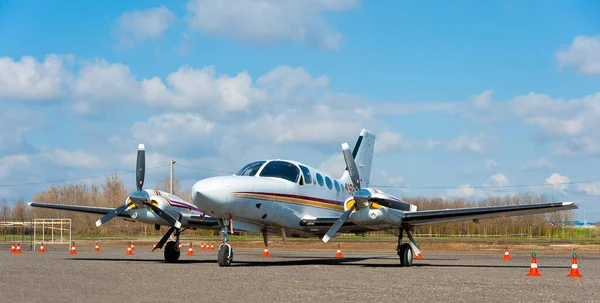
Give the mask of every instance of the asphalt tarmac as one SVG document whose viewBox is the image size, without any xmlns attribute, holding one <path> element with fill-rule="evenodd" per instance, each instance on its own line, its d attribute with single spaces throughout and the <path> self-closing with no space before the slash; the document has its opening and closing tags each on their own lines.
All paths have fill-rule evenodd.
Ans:
<svg viewBox="0 0 600 303">
<path fill-rule="evenodd" d="M 187 256 L 186 246 L 178 264 L 164 264 L 162 251 L 150 252 L 151 246 L 136 245 L 133 255 L 125 255 L 126 246 L 103 246 L 100 252 L 93 252 L 93 245 L 78 246 L 76 255 L 70 255 L 68 245 L 46 245 L 46 253 L 26 251 L 19 255 L 11 254 L 7 245 L 0 246 L 0 302 L 7 302 L 273 302 L 398 302 L 402 301 L 425 302 L 600 302 L 600 254 L 596 252 L 583 252 L 577 257 L 582 278 L 568 278 L 572 259 L 570 253 L 548 254 L 538 253 L 537 261 L 541 277 L 527 277 L 531 263 L 531 255 L 520 252 L 511 253 L 512 261 L 502 261 L 503 250 L 498 248 L 497 253 L 469 251 L 463 253 L 422 251 L 424 259 L 415 261 L 412 267 L 399 267 L 398 257 L 392 252 L 378 251 L 374 252 L 342 251 L 344 258 L 334 259 L 335 251 L 309 250 L 302 251 L 270 249 L 271 257 L 262 257 L 262 247 L 235 249 L 235 242 L 231 242 L 234 247 L 234 259 L 231 267 L 221 269 L 217 264 L 217 251 L 204 251 L 194 250 L 195 256 Z"/>
</svg>

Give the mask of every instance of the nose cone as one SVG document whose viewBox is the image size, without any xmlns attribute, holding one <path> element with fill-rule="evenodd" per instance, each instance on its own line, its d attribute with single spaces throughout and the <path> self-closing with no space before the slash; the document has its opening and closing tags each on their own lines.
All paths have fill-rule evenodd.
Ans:
<svg viewBox="0 0 600 303">
<path fill-rule="evenodd" d="M 195 183 L 192 188 L 192 198 L 195 205 L 202 209 L 218 207 L 220 205 L 227 202 L 230 192 L 230 185 L 226 178 L 220 177 L 214 177 L 201 180 Z"/>
</svg>

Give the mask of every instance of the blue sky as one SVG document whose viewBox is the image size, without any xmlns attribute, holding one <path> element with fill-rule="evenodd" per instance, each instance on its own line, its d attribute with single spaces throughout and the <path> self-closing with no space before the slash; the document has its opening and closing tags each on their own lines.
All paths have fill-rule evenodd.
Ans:
<svg viewBox="0 0 600 303">
<path fill-rule="evenodd" d="M 198 0 L 167 2 L 156 1 L 99 3 L 75 1 L 43 2 L 0 0 L 0 72 L 0 199 L 30 198 L 49 184 L 22 185 L 133 170 L 137 142 L 147 145 L 149 166 L 165 166 L 172 157 L 182 165 L 230 172 L 257 158 L 293 158 L 338 174 L 343 165 L 339 145 L 346 140 L 352 144 L 363 127 L 378 134 L 372 183 L 399 187 L 385 189 L 405 196 L 420 195 L 460 196 L 474 199 L 511 192 L 535 192 L 581 203 L 578 218 L 600 219 L 600 183 L 567 183 L 600 180 L 595 167 L 600 167 L 600 42 L 600 20 L 594 15 L 600 8 L 596 1 L 560 2 L 524 1 L 361 1 L 356 0 L 258 1 L 240 0 L 220 1 Z M 215 173 L 178 166 L 176 172 L 186 186 Z M 147 185 L 168 175 L 168 167 L 149 169 Z M 133 174 L 124 174 L 123 179 L 133 184 Z M 448 188 L 425 189 L 421 186 L 440 186 Z"/>
</svg>

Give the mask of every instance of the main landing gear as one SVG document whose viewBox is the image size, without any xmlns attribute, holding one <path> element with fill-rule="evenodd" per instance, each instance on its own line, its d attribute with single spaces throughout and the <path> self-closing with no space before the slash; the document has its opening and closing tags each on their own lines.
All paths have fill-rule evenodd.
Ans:
<svg viewBox="0 0 600 303">
<path fill-rule="evenodd" d="M 181 253 L 179 249 L 179 245 L 180 241 L 179 237 L 181 233 L 181 230 L 177 229 L 176 229 L 174 234 L 176 239 L 175 241 L 168 241 L 165 246 L 164 254 L 164 258 L 167 263 L 174 263 L 178 261 Z"/>
<path fill-rule="evenodd" d="M 420 254 L 420 251 L 410 232 L 410 226 L 404 225 L 399 227 L 398 243 L 397 248 L 397 253 L 399 257 L 401 266 L 411 266 L 412 264 L 414 255 Z M 404 230 L 409 238 L 409 243 L 402 243 L 402 239 Z"/>
<path fill-rule="evenodd" d="M 221 230 L 223 237 L 223 243 L 219 245 L 218 256 L 218 265 L 221 267 L 225 267 L 230 266 L 233 258 L 233 250 L 230 244 L 227 243 L 228 239 L 230 224 L 230 219 L 226 218 L 221 220 Z"/>
</svg>

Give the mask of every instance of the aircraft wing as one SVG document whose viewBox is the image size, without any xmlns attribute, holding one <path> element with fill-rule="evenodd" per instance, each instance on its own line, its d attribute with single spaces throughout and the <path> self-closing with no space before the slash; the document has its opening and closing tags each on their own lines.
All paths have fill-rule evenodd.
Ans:
<svg viewBox="0 0 600 303">
<path fill-rule="evenodd" d="M 97 207 L 89 206 L 71 205 L 55 204 L 47 203 L 33 202 L 29 202 L 28 205 L 34 207 L 46 208 L 64 210 L 80 212 L 96 214 L 107 214 L 111 212 L 115 211 L 116 208 Z M 129 217 L 129 215 L 125 213 L 121 213 L 123 214 L 118 214 L 118 216 L 124 216 Z"/>
<path fill-rule="evenodd" d="M 411 225 L 420 225 L 452 222 L 470 220 L 495 218 L 499 218 L 511 216 L 526 215 L 567 210 L 579 208 L 574 202 L 557 202 L 555 203 L 547 203 L 523 205 L 501 206 L 479 207 L 436 210 L 428 210 L 408 212 L 404 212 L 402 218 L 402 222 Z"/>
</svg>

